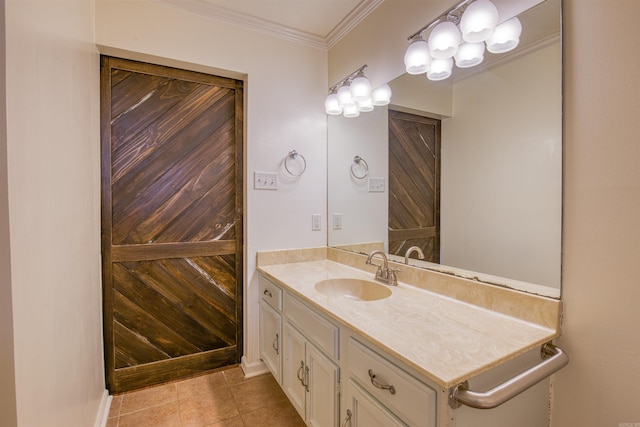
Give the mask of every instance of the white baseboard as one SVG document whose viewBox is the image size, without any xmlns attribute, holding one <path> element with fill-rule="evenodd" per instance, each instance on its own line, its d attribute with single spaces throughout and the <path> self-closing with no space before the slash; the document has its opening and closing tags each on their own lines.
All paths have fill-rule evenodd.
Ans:
<svg viewBox="0 0 640 427">
<path fill-rule="evenodd" d="M 249 378 L 269 372 L 268 368 L 262 361 L 252 362 L 248 362 L 244 355 L 241 360 L 241 368 L 245 374 L 245 378 Z"/>
<path fill-rule="evenodd" d="M 106 427 L 107 422 L 111 404 L 112 400 L 112 396 L 109 394 L 108 390 L 104 390 L 98 411 L 94 425 L 94 427 Z"/>
</svg>

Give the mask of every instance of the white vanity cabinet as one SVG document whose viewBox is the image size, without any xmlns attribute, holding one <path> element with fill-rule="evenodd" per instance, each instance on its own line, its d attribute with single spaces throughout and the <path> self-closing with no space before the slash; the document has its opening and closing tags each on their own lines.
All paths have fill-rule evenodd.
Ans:
<svg viewBox="0 0 640 427">
<path fill-rule="evenodd" d="M 347 410 L 351 411 L 351 427 L 366 427 L 375 425 L 392 426 L 435 427 L 437 419 L 436 408 L 436 391 L 405 371 L 376 351 L 351 337 L 348 342 L 348 351 L 347 374 L 349 378 L 345 402 L 345 407 L 342 412 L 343 417 L 348 417 Z"/>
<path fill-rule="evenodd" d="M 271 372 L 278 383 L 282 383 L 282 293 L 282 289 L 262 276 L 260 276 L 260 292 L 261 296 L 259 312 L 260 335 L 259 344 L 260 357 Z"/>
<path fill-rule="evenodd" d="M 437 427 L 436 398 L 436 391 L 402 367 L 401 363 L 391 361 L 382 350 L 364 340 L 345 325 L 336 326 L 331 318 L 315 310 L 305 301 L 286 289 L 281 288 L 261 276 L 260 329 L 260 350 L 262 359 L 277 379 L 288 398 L 309 427 Z"/>
<path fill-rule="evenodd" d="M 344 421 L 342 425 L 353 427 L 407 427 L 407 425 L 400 420 L 354 381 L 353 379 L 349 379 L 347 383 L 344 402 L 346 407 L 343 413 Z"/>
<path fill-rule="evenodd" d="M 284 299 L 284 308 L 285 318 L 283 346 L 284 350 L 282 387 L 297 411 L 309 426 L 322 427 L 337 426 L 339 413 L 339 395 L 340 371 L 337 361 L 339 354 L 339 328 L 311 309 L 298 299 L 285 292 Z"/>
<path fill-rule="evenodd" d="M 283 380 L 283 389 L 300 415 L 309 426 L 324 427 L 337 425 L 338 413 L 338 407 L 339 367 L 325 355 L 300 332 L 291 323 L 287 322 L 284 331 L 284 346 L 285 350 Z"/>
</svg>

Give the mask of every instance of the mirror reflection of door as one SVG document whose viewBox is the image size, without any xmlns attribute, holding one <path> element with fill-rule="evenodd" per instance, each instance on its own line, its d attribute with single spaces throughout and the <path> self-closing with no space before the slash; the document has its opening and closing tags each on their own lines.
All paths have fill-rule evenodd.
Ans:
<svg viewBox="0 0 640 427">
<path fill-rule="evenodd" d="M 439 120 L 389 109 L 389 116 L 389 253 L 404 256 L 409 247 L 418 246 L 422 251 L 426 261 L 439 263 L 440 259 L 440 156 L 441 124 Z M 410 257 L 418 257 L 415 251 Z"/>
</svg>

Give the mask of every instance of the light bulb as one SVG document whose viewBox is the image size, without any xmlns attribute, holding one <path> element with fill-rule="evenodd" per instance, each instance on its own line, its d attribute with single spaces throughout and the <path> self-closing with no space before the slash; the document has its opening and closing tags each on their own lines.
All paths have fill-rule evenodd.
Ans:
<svg viewBox="0 0 640 427">
<path fill-rule="evenodd" d="M 457 52 L 461 39 L 461 35 L 456 25 L 451 22 L 447 21 L 437 24 L 429 36 L 428 43 L 431 55 L 433 59 L 450 58 Z"/>
<path fill-rule="evenodd" d="M 351 82 L 350 89 L 351 95 L 354 101 L 358 102 L 359 101 L 365 100 L 370 97 L 371 91 L 371 85 L 369 81 L 365 76 L 362 75 L 357 77 Z"/>
<path fill-rule="evenodd" d="M 431 67 L 427 75 L 427 79 L 434 81 L 438 81 L 446 79 L 451 76 L 453 64 L 452 58 L 439 58 L 432 61 Z"/>
<path fill-rule="evenodd" d="M 493 34 L 486 42 L 487 50 L 492 53 L 504 53 L 512 50 L 519 45 L 519 38 L 522 31 L 522 26 L 518 18 L 514 17 L 497 26 Z"/>
<path fill-rule="evenodd" d="M 468 42 L 481 42 L 487 40 L 493 32 L 498 22 L 499 17 L 497 7 L 489 0 L 476 0 L 467 7 L 461 18 L 460 25 L 460 29 L 463 39 Z"/>
<path fill-rule="evenodd" d="M 361 101 L 357 101 L 357 106 L 359 111 L 362 112 L 369 112 L 374 110 L 374 107 L 373 102 L 371 97 Z"/>
<path fill-rule="evenodd" d="M 327 96 L 325 103 L 325 109 L 327 114 L 332 115 L 338 115 L 342 114 L 342 108 L 338 100 L 336 93 L 332 93 Z"/>
<path fill-rule="evenodd" d="M 372 91 L 371 97 L 374 106 L 382 106 L 390 104 L 390 99 L 392 94 L 391 90 L 388 84 L 384 84 Z"/>
<path fill-rule="evenodd" d="M 344 110 L 345 108 L 355 106 L 356 104 L 352 97 L 349 85 L 343 85 L 338 89 L 337 96 L 340 105 Z"/>
<path fill-rule="evenodd" d="M 467 68 L 472 67 L 479 64 L 483 61 L 484 57 L 485 45 L 481 42 L 477 43 L 465 43 L 461 44 L 458 51 L 455 56 L 455 63 L 457 67 L 462 68 Z"/>
<path fill-rule="evenodd" d="M 343 116 L 349 118 L 358 117 L 360 113 L 358 109 L 357 105 L 354 104 L 354 105 L 346 107 L 343 108 Z"/>
<path fill-rule="evenodd" d="M 429 47 L 426 41 L 420 39 L 411 43 L 405 52 L 404 59 L 405 67 L 408 74 L 422 74 L 427 72 L 431 63 L 431 59 L 429 51 Z"/>
</svg>

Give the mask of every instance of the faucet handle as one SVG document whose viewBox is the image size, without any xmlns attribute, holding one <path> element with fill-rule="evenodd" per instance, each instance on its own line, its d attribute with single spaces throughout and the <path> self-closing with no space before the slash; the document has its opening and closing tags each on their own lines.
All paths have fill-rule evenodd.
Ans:
<svg viewBox="0 0 640 427">
<path fill-rule="evenodd" d="M 397 277 L 396 273 L 401 271 L 400 269 L 388 268 L 388 283 L 393 286 L 397 286 Z"/>
</svg>

